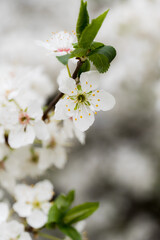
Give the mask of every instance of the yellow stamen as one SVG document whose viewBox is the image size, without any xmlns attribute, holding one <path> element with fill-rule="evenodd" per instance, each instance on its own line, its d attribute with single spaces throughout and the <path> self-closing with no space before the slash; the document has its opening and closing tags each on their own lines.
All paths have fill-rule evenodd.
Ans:
<svg viewBox="0 0 160 240">
<path fill-rule="evenodd" d="M 97 100 L 100 101 L 100 99 Z"/>
<path fill-rule="evenodd" d="M 82 116 L 79 117 L 82 118 Z"/>
<path fill-rule="evenodd" d="M 89 86 L 92 87 L 92 85 Z"/>
<path fill-rule="evenodd" d="M 95 106 L 98 107 L 98 105 Z"/>
<path fill-rule="evenodd" d="M 70 111 L 70 109 L 67 110 Z"/>
<path fill-rule="evenodd" d="M 74 91 L 70 92 L 73 93 L 74 93 Z"/>
<path fill-rule="evenodd" d="M 89 113 L 89 117 L 91 114 L 92 113 Z"/>
<path fill-rule="evenodd" d="M 97 112 L 94 113 L 97 114 Z"/>
<path fill-rule="evenodd" d="M 95 94 L 91 95 L 94 96 L 95 96 Z"/>
<path fill-rule="evenodd" d="M 68 107 L 68 105 L 65 106 Z"/>
<path fill-rule="evenodd" d="M 99 90 L 97 90 L 97 93 L 99 93 Z"/>
<path fill-rule="evenodd" d="M 77 121 L 77 118 L 75 118 L 75 121 Z"/>
<path fill-rule="evenodd" d="M 87 84 L 88 84 L 87 80 L 86 83 Z"/>
</svg>

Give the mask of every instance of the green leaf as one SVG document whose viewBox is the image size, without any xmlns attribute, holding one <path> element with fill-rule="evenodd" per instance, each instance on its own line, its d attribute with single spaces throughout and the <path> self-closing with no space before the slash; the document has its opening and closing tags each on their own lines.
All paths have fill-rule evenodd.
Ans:
<svg viewBox="0 0 160 240">
<path fill-rule="evenodd" d="M 60 222 L 61 218 L 62 218 L 62 214 L 55 203 L 54 203 L 50 209 L 49 212 L 48 216 L 48 220 L 47 224 L 56 223 Z"/>
<path fill-rule="evenodd" d="M 74 48 L 78 48 L 78 43 L 72 43 L 72 44 Z"/>
<path fill-rule="evenodd" d="M 101 46 L 103 47 L 99 47 L 99 48 L 92 51 L 88 54 L 90 56 L 95 54 L 99 54 L 104 55 L 108 58 L 109 62 L 109 63 L 114 59 L 116 55 L 116 51 L 115 48 L 114 48 L 111 46 Z"/>
<path fill-rule="evenodd" d="M 99 54 L 96 54 L 89 56 L 89 59 L 94 65 L 100 73 L 104 73 L 105 72 L 109 69 L 110 65 L 108 58 L 104 55 Z"/>
<path fill-rule="evenodd" d="M 82 33 L 80 38 L 79 41 L 79 47 L 84 48 L 89 48 L 97 34 L 109 10 L 106 11 L 98 17 L 95 19 L 93 19 L 91 23 L 86 27 Z"/>
<path fill-rule="evenodd" d="M 60 56 L 56 56 L 56 57 L 62 64 L 67 65 L 68 63 L 69 57 L 70 59 L 71 54 L 67 54 Z"/>
<path fill-rule="evenodd" d="M 58 227 L 62 233 L 63 232 L 65 235 L 69 236 L 72 240 L 82 240 L 82 238 L 78 231 L 74 228 L 70 226 L 66 225 L 58 225 Z"/>
<path fill-rule="evenodd" d="M 81 0 L 81 4 L 78 18 L 76 28 L 77 39 L 79 40 L 80 37 L 82 33 L 85 28 L 89 23 L 89 15 L 87 9 L 87 2 L 85 2 L 82 0 Z"/>
<path fill-rule="evenodd" d="M 82 48 L 78 48 L 73 51 L 72 52 L 70 57 L 72 58 L 75 57 L 81 57 L 86 56 L 88 49 Z"/>
<path fill-rule="evenodd" d="M 104 44 L 99 42 L 95 42 L 95 40 L 91 45 L 91 50 L 94 50 L 103 46 L 104 46 Z"/>
<path fill-rule="evenodd" d="M 80 68 L 79 73 L 78 71 L 78 75 L 79 77 L 82 72 L 86 72 L 90 70 L 90 63 L 88 59 L 86 61 L 85 59 L 85 63 L 84 61 L 82 65 Z"/>
<path fill-rule="evenodd" d="M 74 207 L 70 210 L 68 211 L 63 220 L 65 224 L 72 224 L 82 220 L 88 217 L 94 213 L 97 209 L 99 207 L 99 203 L 95 202 L 88 202 Z"/>
<path fill-rule="evenodd" d="M 62 194 L 56 199 L 55 203 L 57 207 L 60 211 L 66 211 L 70 206 L 74 200 L 75 195 L 75 191 L 74 190 L 70 191 L 67 195 Z"/>
</svg>

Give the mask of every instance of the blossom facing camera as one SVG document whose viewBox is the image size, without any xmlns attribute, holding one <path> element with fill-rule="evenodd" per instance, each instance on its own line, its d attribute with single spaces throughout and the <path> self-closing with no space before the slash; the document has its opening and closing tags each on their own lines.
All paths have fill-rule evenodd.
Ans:
<svg viewBox="0 0 160 240">
<path fill-rule="evenodd" d="M 43 47 L 47 49 L 50 53 L 53 53 L 58 56 L 63 55 L 64 55 L 71 52 L 74 49 L 72 44 L 76 42 L 76 38 L 75 33 L 73 30 L 72 33 L 69 33 L 65 31 L 61 31 L 57 33 L 52 33 L 52 35 L 50 39 L 45 42 L 39 41 L 37 41 L 37 43 L 38 45 Z"/>
<path fill-rule="evenodd" d="M 47 180 L 45 180 L 38 183 L 34 186 L 28 186 L 24 184 L 20 184 L 16 186 L 15 191 L 15 197 L 17 201 L 13 206 L 13 209 L 17 212 L 20 217 L 25 217 L 27 221 L 28 224 L 32 227 L 36 229 L 43 227 L 47 221 L 48 217 L 47 217 L 49 209 L 50 209 L 51 205 L 50 201 L 53 195 L 53 185 Z"/>
<path fill-rule="evenodd" d="M 75 81 L 71 78 L 66 78 L 60 81 L 59 86 L 60 91 L 65 94 L 64 98 L 59 101 L 56 105 L 54 119 L 61 120 L 69 118 L 73 118 L 74 125 L 82 132 L 86 131 L 93 123 L 95 119 L 94 114 L 101 110 L 105 111 L 109 110 L 113 108 L 115 104 L 115 100 L 113 96 L 107 92 L 103 90 L 97 90 L 99 85 L 100 77 L 99 73 L 96 71 L 92 71 L 88 72 L 83 72 L 80 77 L 80 82 L 77 86 Z"/>
</svg>

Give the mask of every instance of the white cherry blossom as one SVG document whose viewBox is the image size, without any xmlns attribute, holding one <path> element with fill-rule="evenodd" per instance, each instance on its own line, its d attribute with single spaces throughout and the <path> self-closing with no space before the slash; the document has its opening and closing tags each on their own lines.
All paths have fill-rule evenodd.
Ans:
<svg viewBox="0 0 160 240">
<path fill-rule="evenodd" d="M 57 55 L 63 55 L 69 53 L 74 49 L 72 44 L 76 42 L 76 38 L 75 33 L 73 30 L 72 33 L 69 33 L 65 31 L 61 31 L 57 33 L 52 33 L 52 35 L 50 39 L 45 42 L 39 41 L 37 41 L 37 43 L 38 45 L 43 47 L 47 49 L 50 53 L 53 53 Z"/>
<path fill-rule="evenodd" d="M 8 204 L 4 202 L 0 202 L 0 224 L 1 224 L 6 221 L 9 215 L 9 209 Z"/>
<path fill-rule="evenodd" d="M 41 228 L 46 223 L 48 218 L 47 215 L 51 205 L 50 201 L 53 195 L 53 185 L 47 180 L 43 180 L 45 181 L 38 182 L 36 185 L 32 186 L 28 186 L 24 184 L 20 184 L 16 186 L 15 191 L 15 197 L 17 201 L 13 206 L 13 209 L 17 212 L 20 217 L 26 217 L 27 223 L 32 227 L 36 229 Z"/>
<path fill-rule="evenodd" d="M 40 140 L 49 138 L 48 137 L 48 132 L 45 123 L 41 120 L 43 113 L 42 109 L 41 108 L 38 104 L 34 102 L 27 107 L 25 108 L 17 108 L 17 111 L 16 122 L 13 126 L 13 127 L 10 131 L 8 140 L 9 144 L 12 148 L 18 148 L 25 145 L 33 143 L 33 142 L 36 136 Z"/>
<path fill-rule="evenodd" d="M 97 71 L 86 72 L 81 74 L 80 78 L 80 82 L 77 86 L 75 81 L 71 78 L 65 78 L 60 81 L 59 88 L 60 91 L 66 95 L 61 99 L 56 105 L 54 118 L 58 120 L 66 119 L 72 117 L 75 126 L 82 132 L 87 130 L 93 123 L 95 119 L 94 114 L 101 110 L 106 111 L 112 109 L 115 104 L 115 100 L 113 96 L 107 92 L 103 90 L 97 90 L 99 84 L 100 76 Z"/>
<path fill-rule="evenodd" d="M 30 235 L 26 232 L 24 230 L 24 225 L 23 225 L 20 223 L 14 220 L 13 220 L 9 222 L 5 222 L 1 224 L 0 225 L 0 240 L 31 240 L 31 239 Z"/>
</svg>

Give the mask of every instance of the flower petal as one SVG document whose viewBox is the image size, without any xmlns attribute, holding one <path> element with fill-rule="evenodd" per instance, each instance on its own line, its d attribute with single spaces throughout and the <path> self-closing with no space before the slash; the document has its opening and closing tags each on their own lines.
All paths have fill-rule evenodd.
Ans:
<svg viewBox="0 0 160 240">
<path fill-rule="evenodd" d="M 46 124 L 42 121 L 38 121 L 34 126 L 35 133 L 37 138 L 41 140 L 47 140 L 49 137 L 49 135 Z"/>
<path fill-rule="evenodd" d="M 99 87 L 100 77 L 100 73 L 99 75 L 98 71 L 88 71 L 90 72 L 85 72 L 81 74 L 80 79 L 81 86 L 83 91 L 87 93 L 88 92 L 92 91 L 98 88 Z"/>
<path fill-rule="evenodd" d="M 1 204 L 0 202 L 0 225 L 3 221 L 4 223 L 7 219 L 9 214 L 9 208 L 7 203 L 2 202 Z"/>
<path fill-rule="evenodd" d="M 27 218 L 27 223 L 32 227 L 36 229 L 43 227 L 47 221 L 47 215 L 41 211 L 39 210 L 34 210 L 31 215 Z"/>
<path fill-rule="evenodd" d="M 89 99 L 89 101 L 94 108 L 94 109 L 98 111 L 101 110 L 105 111 L 109 110 L 113 108 L 115 104 L 115 98 L 109 93 L 103 90 L 96 90 L 98 91 L 94 91 L 91 95 Z"/>
<path fill-rule="evenodd" d="M 35 185 L 34 190 L 35 195 L 36 199 L 40 202 L 45 201 L 47 201 L 51 199 L 53 195 L 53 186 L 50 181 L 46 180 L 39 182 Z"/>
<path fill-rule="evenodd" d="M 14 211 L 17 212 L 20 217 L 26 217 L 30 216 L 31 212 L 32 212 L 32 208 L 31 204 L 27 204 L 23 202 L 16 202 L 13 206 Z"/>
<path fill-rule="evenodd" d="M 12 130 L 10 132 L 8 140 L 9 144 L 12 148 L 17 148 L 33 143 L 33 142 L 35 138 L 35 132 L 32 126 L 28 125 L 25 131 L 24 126 L 14 126 L 16 127 Z"/>
<path fill-rule="evenodd" d="M 79 130 L 83 132 L 87 130 L 93 123 L 95 118 L 94 119 L 94 114 L 88 106 L 82 105 L 80 109 L 77 110 L 75 116 L 73 117 L 73 121 L 75 125 L 75 127 L 79 129 Z"/>
<path fill-rule="evenodd" d="M 68 118 L 73 116 L 74 114 L 74 110 L 76 103 L 68 97 L 64 97 L 66 98 L 62 99 L 56 104 L 55 111 L 54 119 L 59 120 L 67 119 Z"/>
<path fill-rule="evenodd" d="M 63 78 L 65 79 L 61 79 L 59 83 L 60 83 L 59 88 L 60 91 L 68 95 L 68 96 L 72 96 L 77 94 L 77 89 L 75 80 L 72 78 Z"/>
</svg>

